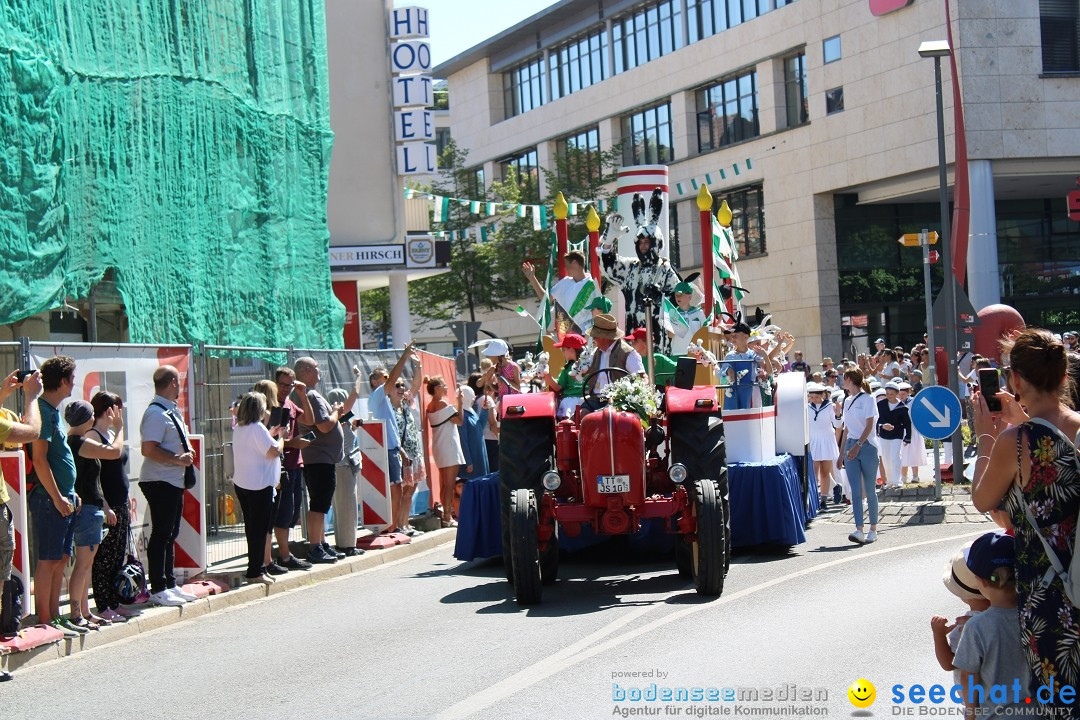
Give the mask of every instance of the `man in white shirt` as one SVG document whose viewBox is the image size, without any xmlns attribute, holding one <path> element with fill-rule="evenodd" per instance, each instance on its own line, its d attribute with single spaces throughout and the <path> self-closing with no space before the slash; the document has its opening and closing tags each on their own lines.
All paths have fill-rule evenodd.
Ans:
<svg viewBox="0 0 1080 720">
<path fill-rule="evenodd" d="M 566 331 L 585 334 L 592 325 L 593 317 L 591 305 L 599 293 L 596 283 L 585 272 L 585 257 L 581 252 L 572 251 L 563 256 L 567 275 L 552 285 L 549 294 L 556 304 L 557 312 L 570 320 L 577 329 L 572 328 Z M 522 266 L 522 270 L 539 299 L 543 300 L 545 293 L 544 288 L 536 277 L 534 265 L 526 261 Z"/>
<path fill-rule="evenodd" d="M 597 347 L 590 369 L 590 373 L 609 368 L 623 369 L 630 374 L 644 378 L 646 374 L 641 356 L 631 345 L 623 340 L 623 335 L 613 315 L 603 314 L 596 316 L 589 332 Z M 605 387 L 609 381 L 617 379 L 608 377 L 609 373 L 602 373 L 595 378 L 594 391 L 598 391 Z"/>
</svg>

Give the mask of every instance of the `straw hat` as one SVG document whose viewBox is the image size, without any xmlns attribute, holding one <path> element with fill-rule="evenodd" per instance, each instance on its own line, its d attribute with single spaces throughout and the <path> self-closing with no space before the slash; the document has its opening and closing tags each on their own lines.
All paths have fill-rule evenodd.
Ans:
<svg viewBox="0 0 1080 720">
<path fill-rule="evenodd" d="M 600 314 L 595 317 L 592 326 L 587 332 L 593 338 L 617 340 L 623 337 L 623 333 L 619 328 L 616 319 L 611 314 Z"/>
</svg>

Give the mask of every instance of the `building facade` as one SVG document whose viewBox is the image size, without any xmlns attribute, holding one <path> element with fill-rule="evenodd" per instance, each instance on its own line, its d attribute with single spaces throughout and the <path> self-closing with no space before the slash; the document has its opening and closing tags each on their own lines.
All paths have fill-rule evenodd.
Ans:
<svg viewBox="0 0 1080 720">
<path fill-rule="evenodd" d="M 911 0 L 884 14 L 869 0 L 564 0 L 433 69 L 435 77 L 447 80 L 450 96 L 450 133 L 491 183 L 511 165 L 528 173 L 547 166 L 568 146 L 600 151 L 622 143 L 624 165 L 663 163 L 670 167 L 674 261 L 684 273 L 701 268 L 701 252 L 693 180 L 710 175 L 713 196 L 730 204 L 741 252 L 738 269 L 750 295 L 744 304 L 751 312 L 759 306 L 795 334 L 810 358 L 842 355 L 882 334 L 893 344 L 917 342 L 926 328 L 920 251 L 896 243 L 901 233 L 940 228 L 934 67 L 916 53 L 923 40 L 946 40 L 945 0 Z M 1059 329 L 1080 324 L 1080 224 L 1067 220 L 1065 197 L 1080 170 L 1080 60 L 1077 3 L 1054 0 L 960 0 L 952 3 L 954 36 L 966 121 L 971 193 L 968 292 L 977 308 L 1000 300 L 1018 307 L 1030 323 Z M 947 60 L 943 65 L 948 176 L 952 186 L 954 147 L 952 80 Z M 536 173 L 540 197 L 546 194 L 542 174 Z M 497 320 L 510 336 L 512 320 Z M 935 267 L 935 293 L 943 273 Z"/>
</svg>

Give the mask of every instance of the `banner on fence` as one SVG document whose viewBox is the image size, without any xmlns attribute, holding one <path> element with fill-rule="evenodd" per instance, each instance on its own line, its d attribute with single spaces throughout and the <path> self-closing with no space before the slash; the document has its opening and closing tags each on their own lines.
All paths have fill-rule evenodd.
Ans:
<svg viewBox="0 0 1080 720">
<path fill-rule="evenodd" d="M 426 487 L 422 485 L 417 487 L 415 495 L 420 496 L 426 489 L 434 501 L 448 506 L 453 502 L 453 498 L 444 499 L 439 496 L 440 491 L 438 479 L 439 472 L 434 460 L 433 446 L 430 427 L 426 420 L 426 409 L 432 398 L 428 393 L 426 387 L 421 386 L 419 393 L 419 401 L 421 416 L 422 437 L 427 467 Z M 421 351 L 417 353 L 419 355 L 422 375 L 430 377 L 442 377 L 449 389 L 457 386 L 456 364 L 453 359 Z"/>
</svg>

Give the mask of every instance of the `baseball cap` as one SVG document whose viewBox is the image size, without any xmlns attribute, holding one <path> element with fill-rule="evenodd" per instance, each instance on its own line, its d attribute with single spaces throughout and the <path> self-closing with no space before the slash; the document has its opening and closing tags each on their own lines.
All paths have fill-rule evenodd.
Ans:
<svg viewBox="0 0 1080 720">
<path fill-rule="evenodd" d="M 599 310 L 603 313 L 610 313 L 612 308 L 612 302 L 607 298 L 602 296 L 598 296 L 591 302 L 587 309 L 592 310 Z"/>
<path fill-rule="evenodd" d="M 886 344 L 886 341 L 882 338 L 879 337 L 879 338 L 875 340 L 875 344 Z"/>
<path fill-rule="evenodd" d="M 972 543 L 970 542 L 961 547 L 946 565 L 944 574 L 942 579 L 945 586 L 950 592 L 962 600 L 979 599 L 983 597 L 978 588 L 977 578 L 967 565 L 968 554 Z"/>
<path fill-rule="evenodd" d="M 554 347 L 558 348 L 581 349 L 585 348 L 587 343 L 584 337 L 580 335 L 572 333 L 566 333 L 560 341 L 555 343 Z"/>
<path fill-rule="evenodd" d="M 984 580 L 989 580 L 995 569 L 1006 566 L 1011 567 L 1016 563 L 1015 542 L 1012 536 L 994 532 L 989 532 L 974 540 L 968 553 L 967 566 L 975 576 Z"/>
<path fill-rule="evenodd" d="M 634 342 L 640 340 L 645 340 L 647 337 L 647 332 L 646 328 L 642 327 L 634 330 L 625 337 L 631 342 Z"/>
</svg>

